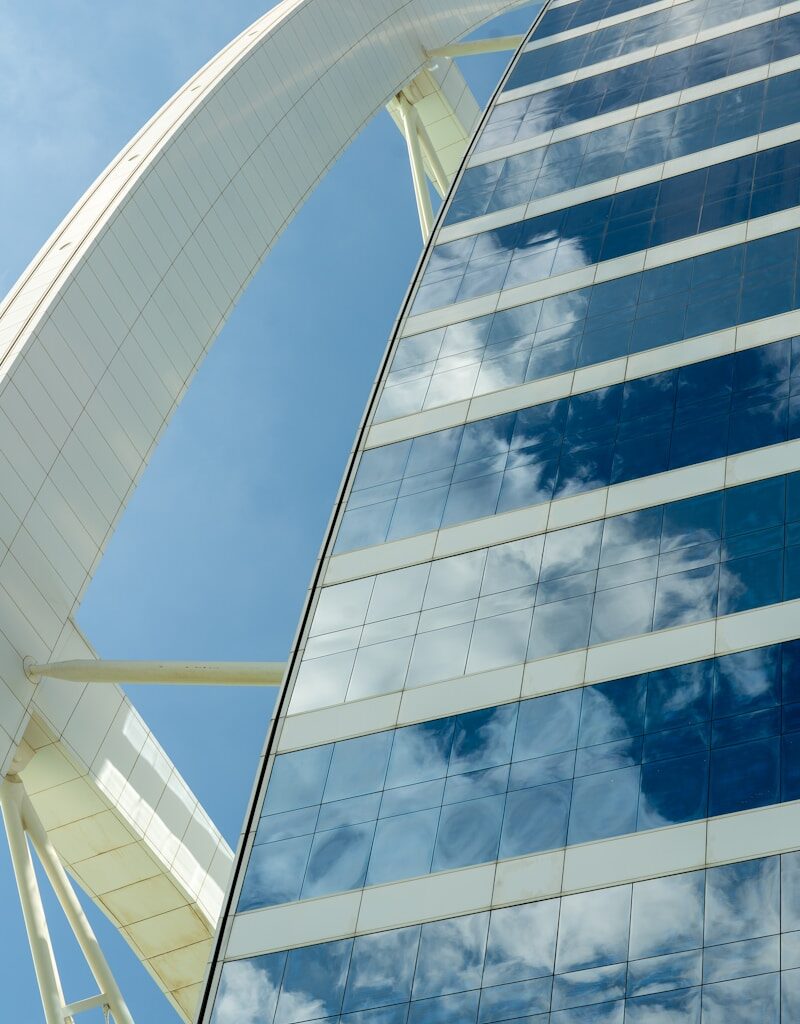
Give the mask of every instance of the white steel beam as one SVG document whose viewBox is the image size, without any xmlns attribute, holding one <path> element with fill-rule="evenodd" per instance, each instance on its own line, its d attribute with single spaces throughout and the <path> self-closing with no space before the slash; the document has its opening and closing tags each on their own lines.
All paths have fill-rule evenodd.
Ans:
<svg viewBox="0 0 800 1024">
<path fill-rule="evenodd" d="M 193 1020 L 198 990 L 205 971 L 212 938 L 230 874 L 231 851 L 129 701 L 112 685 L 83 685 L 44 678 L 32 688 L 61 694 L 62 703 L 78 693 L 86 721 L 104 726 L 115 712 L 99 752 L 91 731 L 70 734 L 69 740 L 55 739 L 47 722 L 31 722 L 15 761 L 15 774 L 20 775 L 33 807 L 74 886 L 83 885 L 95 904 L 117 929 L 186 1024 Z M 71 657 L 91 658 L 91 651 L 81 654 L 72 649 Z M 91 990 L 73 993 L 76 1000 L 91 994 Z M 142 863 L 148 864 L 147 878 L 141 881 Z"/>
<path fill-rule="evenodd" d="M 7 778 L 0 781 L 0 800 L 10 854 L 45 1017 L 46 1024 L 64 1024 L 64 996 L 58 972 L 40 892 L 25 834 L 22 813 L 22 799 L 24 791 L 20 782 L 12 782 Z"/>
<path fill-rule="evenodd" d="M 403 132 L 407 145 L 414 189 L 423 242 L 427 242 L 433 227 L 433 213 L 425 173 L 418 129 L 418 119 L 415 111 L 404 95 L 400 93 L 396 96 L 402 122 Z"/>
<path fill-rule="evenodd" d="M 444 198 L 461 163 L 469 141 L 480 117 L 480 109 L 457 64 L 445 57 L 431 61 L 412 79 L 402 87 L 402 94 L 417 114 L 420 139 L 423 150 L 423 161 L 426 173 L 440 195 Z M 387 105 L 386 109 L 404 136 L 405 130 L 397 94 Z"/>
<path fill-rule="evenodd" d="M 16 785 L 21 792 L 20 803 L 23 824 L 86 960 L 102 996 L 102 1005 L 108 1006 L 116 1024 L 134 1024 L 133 1019 L 87 918 L 58 856 L 24 789 L 22 781 L 5 785 Z M 62 1008 L 62 1021 L 66 1014 Z"/>
<path fill-rule="evenodd" d="M 511 35 L 509 36 L 490 38 L 460 43 L 455 43 L 428 51 L 429 58 L 446 57 L 451 58 L 484 54 L 497 52 L 514 51 L 520 46 L 525 36 L 521 35 Z"/>
<path fill-rule="evenodd" d="M 286 665 L 280 662 L 233 662 L 229 663 L 150 661 L 74 660 L 42 664 L 30 663 L 25 659 L 25 672 L 33 681 L 43 677 L 86 683 L 141 683 L 148 684 L 280 686 Z"/>
<path fill-rule="evenodd" d="M 8 776 L 0 782 L 0 799 L 10 852 L 44 1011 L 46 1024 L 64 1024 L 78 1013 L 101 1006 L 110 1013 L 116 1024 L 134 1024 L 124 999 L 60 860 L 26 793 L 21 779 L 16 776 Z M 66 1004 L 28 841 L 29 839 L 45 871 L 100 991 L 97 995 L 71 1004 Z"/>
<path fill-rule="evenodd" d="M 113 842 L 98 828 L 82 836 L 83 818 L 57 825 L 46 780 L 59 764 L 110 811 L 126 854 L 117 859 L 112 881 L 121 880 L 139 851 L 152 858 L 156 877 L 174 888 L 190 916 L 197 916 L 197 936 L 186 945 L 144 953 L 122 904 L 83 881 L 89 894 L 120 929 L 185 1020 L 192 1020 L 231 853 L 123 694 L 46 679 L 32 686 L 22 670 L 25 652 L 37 666 L 91 656 L 71 619 L 157 440 L 186 389 L 186 374 L 174 367 L 197 367 L 256 269 L 341 152 L 391 95 L 408 90 L 449 177 L 460 163 L 479 110 L 457 69 L 441 58 L 429 69 L 426 53 L 471 33 L 491 18 L 517 6 L 518 0 L 336 0 L 341 17 L 330 18 L 330 0 L 281 0 L 202 68 L 150 120 L 86 192 L 0 304 L 0 412 L 18 423 L 17 399 L 20 388 L 31 415 L 3 447 L 13 466 L 34 462 L 42 476 L 7 531 L 0 515 L 0 568 L 22 570 L 32 585 L 18 588 L 8 609 L 0 601 L 0 633 L 18 657 L 0 658 L 0 774 L 17 764 L 20 736 L 35 754 L 21 770 L 56 849 L 81 881 L 104 870 L 91 844 Z M 164 821 L 129 776 L 134 750 L 158 780 L 156 793 L 178 792 L 179 818 L 187 807 L 193 827 L 173 836 L 172 810 Z M 95 509 L 66 510 L 63 493 L 83 493 L 110 467 L 100 520 Z M 30 365 L 73 366 L 80 379 L 81 401 L 74 402 L 69 371 L 50 380 L 30 373 Z M 59 408 L 57 436 L 41 444 L 46 432 L 36 415 L 55 401 Z M 131 352 L 157 368 L 158 381 L 131 373 Z M 77 437 L 94 466 L 69 458 L 70 445 Z M 316 57 L 312 61 L 297 40 L 309 40 Z M 118 707 L 107 736 L 106 707 Z M 136 442 L 131 446 L 126 423 L 135 420 Z M 44 562 L 29 553 L 37 545 L 49 555 Z M 121 380 L 127 393 L 124 410 L 117 400 Z M 8 482 L 2 479 L 0 495 L 8 498 Z M 257 102 L 242 102 L 256 87 Z M 47 602 L 55 591 L 60 612 Z M 158 394 L 159 416 L 149 415 Z M 93 346 L 110 355 L 96 360 Z M 18 509 L 12 480 L 11 508 Z M 291 66 L 289 78 L 275 71 Z M 199 178 L 184 168 L 202 168 Z"/>
<path fill-rule="evenodd" d="M 425 126 L 415 109 L 414 111 L 417 134 L 424 157 L 431 171 L 436 188 L 442 196 L 446 195 L 450 187 L 450 182 L 435 147 Z"/>
</svg>

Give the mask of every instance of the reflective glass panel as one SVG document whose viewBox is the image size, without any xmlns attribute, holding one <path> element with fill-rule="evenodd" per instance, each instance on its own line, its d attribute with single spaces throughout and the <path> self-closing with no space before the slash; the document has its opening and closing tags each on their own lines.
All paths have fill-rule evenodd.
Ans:
<svg viewBox="0 0 800 1024">
<path fill-rule="evenodd" d="M 326 749 L 332 777 L 352 780 L 345 792 L 359 794 L 261 816 L 239 906 L 240 910 L 445 870 L 797 799 L 800 762 L 800 641 L 791 641 L 459 715 L 337 743 Z M 697 948 L 703 933 L 720 945 L 772 934 L 780 894 L 775 878 L 755 862 L 715 874 L 704 920 L 696 915 L 696 876 L 684 875 L 680 884 L 658 880 L 638 886 L 630 913 L 630 944 L 637 959 Z M 532 913 L 542 942 L 512 954 L 514 919 L 510 914 L 506 938 L 490 939 L 498 977 L 535 976 L 552 954 L 548 921 Z M 303 773 L 315 771 L 315 760 L 304 751 L 278 755 L 264 808 L 304 800 Z M 674 531 L 691 519 L 709 529 L 714 506 L 699 513 L 679 510 L 671 520 Z M 727 911 L 741 885 L 756 894 L 746 917 L 739 903 L 734 922 Z M 570 939 L 571 971 L 603 966 L 577 952 L 579 941 Z M 784 887 L 784 908 L 800 928 L 800 911 L 789 900 L 794 888 Z M 793 886 L 800 873 L 794 859 L 786 862 Z M 577 897 L 561 915 L 581 904 Z"/>
<path fill-rule="evenodd" d="M 494 910 L 224 964 L 212 1018 L 213 1024 L 272 1024 L 318 1020 L 371 1024 L 403 1024 L 407 1021 L 489 1024 L 510 1019 L 520 1024 L 631 1024 L 702 1024 L 741 1024 L 787 1024 L 796 1020 L 800 991 L 795 908 L 800 901 L 798 854 L 786 854 Z"/>
</svg>

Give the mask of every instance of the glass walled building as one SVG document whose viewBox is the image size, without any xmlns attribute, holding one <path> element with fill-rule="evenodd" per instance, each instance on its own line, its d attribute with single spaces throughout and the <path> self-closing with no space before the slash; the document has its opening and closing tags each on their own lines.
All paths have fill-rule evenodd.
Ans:
<svg viewBox="0 0 800 1024">
<path fill-rule="evenodd" d="M 549 0 L 494 98 L 412 287 L 362 428 L 315 580 L 263 766 L 201 1019 L 206 1024 L 496 1024 L 784 1024 L 800 1020 L 800 703 L 800 2 L 756 0 Z"/>
</svg>

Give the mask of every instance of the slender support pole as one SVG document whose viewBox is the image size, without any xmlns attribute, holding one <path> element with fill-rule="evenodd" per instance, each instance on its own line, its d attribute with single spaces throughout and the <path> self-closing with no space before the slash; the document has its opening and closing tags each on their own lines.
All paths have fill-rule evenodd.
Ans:
<svg viewBox="0 0 800 1024">
<path fill-rule="evenodd" d="M 5 779 L 0 782 L 0 798 L 14 873 L 17 884 L 34 966 L 43 1006 L 46 1024 L 64 1024 L 64 997 L 31 856 L 25 836 L 21 806 L 24 790 L 21 782 Z"/>
<path fill-rule="evenodd" d="M 21 801 L 21 811 L 22 821 L 62 907 L 98 986 L 106 1001 L 117 1024 L 133 1024 L 133 1020 L 119 988 L 55 849 L 50 840 L 45 829 L 23 789 Z"/>
<path fill-rule="evenodd" d="M 24 668 L 29 678 L 34 679 L 45 677 L 87 683 L 152 683 L 198 685 L 233 685 L 280 686 L 286 665 L 278 662 L 250 663 L 203 663 L 79 660 L 40 664 L 33 663 L 25 659 Z"/>
<path fill-rule="evenodd" d="M 447 57 L 451 58 L 517 50 L 524 38 L 521 34 L 512 36 L 498 37 L 453 44 L 432 50 L 427 52 L 429 57 Z"/>
<path fill-rule="evenodd" d="M 426 243 L 433 227 L 433 213 L 426 180 L 423 160 L 419 138 L 416 114 L 411 105 L 403 94 L 399 92 L 397 99 L 407 145 L 414 189 L 423 240 Z"/>
<path fill-rule="evenodd" d="M 428 133 L 417 112 L 413 111 L 419 140 L 425 157 L 433 176 L 436 187 L 442 197 L 446 196 L 450 186 L 450 182 Z"/>
</svg>

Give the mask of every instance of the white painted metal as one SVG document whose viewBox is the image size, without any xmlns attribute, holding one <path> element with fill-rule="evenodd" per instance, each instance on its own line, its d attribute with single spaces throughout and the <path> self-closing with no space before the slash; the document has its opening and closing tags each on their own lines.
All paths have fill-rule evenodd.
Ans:
<svg viewBox="0 0 800 1024">
<path fill-rule="evenodd" d="M 57 968 L 40 892 L 25 834 L 21 805 L 23 790 L 22 785 L 7 778 L 0 781 L 0 797 L 8 844 L 36 975 L 43 1006 L 46 1024 L 64 1024 L 64 996 Z"/>
<path fill-rule="evenodd" d="M 480 116 L 480 109 L 457 64 L 448 58 L 440 57 L 429 61 L 414 78 L 403 86 L 402 93 L 417 113 L 421 132 L 426 136 L 435 156 L 435 162 L 443 173 L 428 159 L 426 148 L 422 147 L 426 172 L 440 196 L 444 197 L 460 166 Z M 399 104 L 396 96 L 385 105 L 401 134 L 405 135 Z"/>
<path fill-rule="evenodd" d="M 13 762 L 63 864 L 130 944 L 181 1016 L 191 1018 L 232 863 L 232 852 L 122 691 L 114 685 L 99 686 L 44 680 L 37 686 L 60 687 L 66 698 L 77 692 L 93 696 L 81 700 L 61 739 L 42 723 L 31 720 Z M 88 726 L 105 736 L 94 754 L 84 755 L 91 737 Z"/>
<path fill-rule="evenodd" d="M 41 665 L 26 664 L 25 669 L 28 676 L 35 679 L 43 677 L 85 683 L 142 683 L 188 685 L 217 685 L 280 686 L 286 665 L 279 662 L 232 662 L 228 663 L 188 662 L 111 661 L 97 659 L 64 661 Z"/>
<path fill-rule="evenodd" d="M 414 110 L 417 135 L 426 165 L 430 168 L 435 186 L 442 195 L 446 194 L 449 189 L 451 182 L 447 175 L 431 138 L 424 124 L 416 111 Z"/>
<path fill-rule="evenodd" d="M 38 856 L 103 997 L 103 1005 L 108 1005 L 116 1024 L 133 1024 L 133 1020 L 120 990 L 56 852 L 24 789 L 22 782 L 5 781 L 4 786 L 18 786 L 21 792 L 20 803 L 22 822 Z"/>
<path fill-rule="evenodd" d="M 24 655 L 37 664 L 92 658 L 94 652 L 74 625 L 74 614 L 136 484 L 196 369 L 258 266 L 322 176 L 368 120 L 427 70 L 429 49 L 447 46 L 519 0 L 337 0 L 283 0 L 212 59 L 142 129 L 80 200 L 0 305 L 0 777 L 18 766 L 54 845 L 84 888 L 125 934 L 185 1020 L 192 1017 L 232 854 L 120 689 L 44 678 L 34 685 L 22 669 Z M 445 158 L 430 123 L 469 124 L 475 107 L 452 68 L 445 77 L 452 96 L 448 107 L 421 114 L 447 175 L 453 174 L 464 139 L 458 133 Z M 161 945 L 155 918 L 184 913 L 197 919 L 188 946 Z M 128 891 L 140 886 L 148 891 L 144 921 Z M 157 892 L 168 890 L 178 909 L 166 911 Z"/>
<path fill-rule="evenodd" d="M 105 1001 L 105 994 L 101 994 L 74 1002 L 69 1004 L 65 1007 L 65 1018 L 73 1017 L 90 1009 L 101 1008 L 105 1009 L 108 1005 Z"/>
<path fill-rule="evenodd" d="M 453 44 L 428 51 L 431 58 L 446 57 L 450 58 L 516 50 L 523 43 L 524 35 L 511 35 L 510 36 L 498 37 Z"/>
<path fill-rule="evenodd" d="M 133 1019 L 57 854 L 25 791 L 22 781 L 16 776 L 8 776 L 0 782 L 0 798 L 10 852 L 44 1011 L 46 1024 L 63 1024 L 79 1013 L 97 1006 L 107 1007 L 117 1024 L 133 1024 Z M 36 852 L 100 990 L 99 995 L 67 1005 L 65 1000 L 39 888 L 28 843 L 28 838 Z"/>
<path fill-rule="evenodd" d="M 407 146 L 412 179 L 423 242 L 427 241 L 433 226 L 433 216 L 431 200 L 425 175 L 418 128 L 418 120 L 415 110 L 401 92 L 397 97 L 403 128 L 403 132 Z"/>
</svg>

